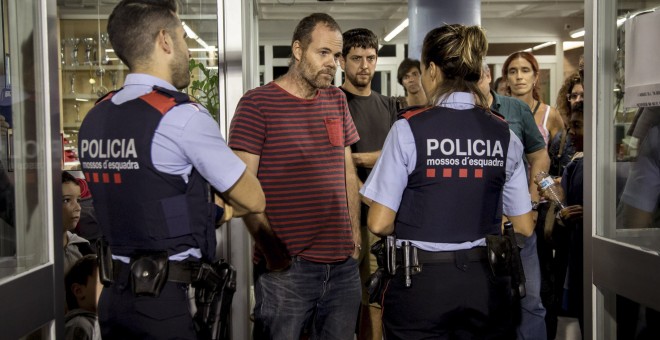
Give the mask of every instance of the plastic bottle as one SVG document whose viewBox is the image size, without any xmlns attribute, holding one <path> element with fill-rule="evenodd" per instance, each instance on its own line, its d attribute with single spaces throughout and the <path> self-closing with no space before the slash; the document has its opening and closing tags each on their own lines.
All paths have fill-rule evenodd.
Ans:
<svg viewBox="0 0 660 340">
<path fill-rule="evenodd" d="M 564 196 L 563 190 L 559 184 L 547 173 L 541 170 L 535 177 L 535 182 L 542 191 L 545 191 L 543 196 L 544 196 L 552 201 L 557 204 L 560 209 L 566 208 L 563 202 Z"/>
</svg>

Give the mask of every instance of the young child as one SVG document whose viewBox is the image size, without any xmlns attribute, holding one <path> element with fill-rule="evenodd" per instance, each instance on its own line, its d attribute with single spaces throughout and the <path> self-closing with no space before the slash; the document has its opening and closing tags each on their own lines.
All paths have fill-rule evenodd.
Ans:
<svg viewBox="0 0 660 340">
<path fill-rule="evenodd" d="M 71 232 L 76 226 L 80 219 L 81 211 L 80 201 L 81 199 L 81 190 L 74 176 L 64 170 L 62 173 L 62 204 L 63 243 L 64 257 L 64 273 L 66 274 L 77 260 L 81 258 L 85 255 L 94 253 L 88 241 Z"/>
<path fill-rule="evenodd" d="M 101 339 L 101 334 L 98 322 L 97 311 L 97 306 L 102 288 L 98 274 L 98 264 L 96 255 L 89 254 L 83 257 L 76 262 L 65 277 L 66 299 L 69 312 L 65 315 L 65 340 L 94 340 Z"/>
</svg>

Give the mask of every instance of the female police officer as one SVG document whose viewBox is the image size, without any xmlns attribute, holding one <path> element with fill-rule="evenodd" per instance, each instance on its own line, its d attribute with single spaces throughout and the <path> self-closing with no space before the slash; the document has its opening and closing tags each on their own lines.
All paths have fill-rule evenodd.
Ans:
<svg viewBox="0 0 660 340">
<path fill-rule="evenodd" d="M 386 286 L 382 299 L 384 328 L 387 339 L 452 338 L 513 338 L 510 285 L 508 279 L 493 277 L 486 256 L 486 235 L 500 235 L 503 212 L 513 223 L 516 231 L 529 237 L 533 231 L 530 199 L 522 160 L 523 146 L 501 117 L 489 111 L 485 100 L 477 86 L 487 45 L 484 33 L 479 26 L 447 25 L 430 31 L 425 37 L 422 50 L 422 84 L 429 101 L 429 107 L 406 112 L 390 131 L 379 159 L 360 193 L 373 202 L 368 215 L 368 228 L 380 236 L 396 234 L 398 269 Z"/>
</svg>

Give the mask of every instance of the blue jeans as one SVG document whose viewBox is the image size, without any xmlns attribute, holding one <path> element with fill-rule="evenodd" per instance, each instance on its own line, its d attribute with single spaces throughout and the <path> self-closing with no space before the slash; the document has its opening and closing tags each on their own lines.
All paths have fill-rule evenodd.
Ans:
<svg viewBox="0 0 660 340">
<path fill-rule="evenodd" d="M 521 321 L 517 329 L 517 339 L 520 340 L 532 339 L 537 340 L 545 340 L 547 337 L 546 330 L 545 317 L 546 311 L 542 303 L 540 294 L 541 286 L 541 275 L 536 241 L 537 237 L 534 232 L 529 238 L 526 238 L 524 247 L 520 254 L 526 280 L 525 288 L 526 290 L 526 296 L 520 301 L 521 307 Z"/>
<path fill-rule="evenodd" d="M 351 258 L 339 263 L 316 263 L 294 256 L 290 269 L 280 272 L 266 272 L 255 275 L 255 292 L 256 304 L 254 309 L 255 323 L 254 339 L 299 339 L 303 333 L 308 333 L 311 339 L 353 339 L 362 294 L 357 260 Z"/>
</svg>

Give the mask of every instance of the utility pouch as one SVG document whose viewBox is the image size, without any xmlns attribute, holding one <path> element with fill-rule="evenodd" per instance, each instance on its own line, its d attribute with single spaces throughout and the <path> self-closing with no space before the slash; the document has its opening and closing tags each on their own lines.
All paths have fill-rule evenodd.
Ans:
<svg viewBox="0 0 660 340">
<path fill-rule="evenodd" d="M 390 257 L 396 255 L 396 249 L 388 251 L 388 238 L 390 239 L 390 247 L 394 244 L 393 237 L 383 238 L 378 241 L 373 243 L 369 251 L 376 257 L 378 267 L 375 272 L 371 274 L 365 283 L 365 286 L 369 295 L 369 303 L 374 303 L 381 304 L 382 296 L 388 277 L 391 277 L 387 268 L 388 262 L 397 260 Z"/>
<path fill-rule="evenodd" d="M 131 257 L 130 268 L 131 275 L 130 276 L 133 293 L 137 296 L 145 296 L 158 297 L 168 278 L 168 255 L 166 251 L 155 251 L 153 252 L 147 252 Z"/>
<path fill-rule="evenodd" d="M 229 314 L 231 307 L 232 301 L 236 288 L 236 269 L 227 262 L 219 262 L 212 264 L 202 263 L 193 281 L 193 285 L 195 289 L 195 300 L 197 311 L 193 318 L 196 331 L 199 339 L 203 339 L 220 340 L 229 339 Z"/>
<path fill-rule="evenodd" d="M 396 256 L 397 252 L 396 243 L 396 238 L 392 235 L 387 235 L 385 242 L 385 249 L 386 259 L 384 268 L 388 274 L 394 276 L 396 272 L 397 265 Z"/>
<path fill-rule="evenodd" d="M 487 235 L 486 240 L 488 260 L 493 276 L 498 277 L 510 276 L 510 259 L 511 253 L 510 244 L 508 240 L 498 235 Z"/>
<path fill-rule="evenodd" d="M 520 255 L 519 241 L 517 241 L 517 237 L 514 231 L 512 223 L 509 221 L 504 224 L 504 239 L 508 240 L 510 244 L 511 254 L 511 284 L 514 295 L 522 298 L 526 296 L 526 287 L 525 289 L 526 279 Z"/>
<path fill-rule="evenodd" d="M 99 279 L 102 284 L 106 287 L 110 286 L 114 283 L 113 276 L 113 265 L 112 256 L 109 245 L 106 239 L 102 237 L 97 240 L 96 243 L 97 258 L 99 265 Z"/>
<path fill-rule="evenodd" d="M 525 285 L 526 281 L 521 259 L 517 240 L 511 222 L 506 222 L 504 226 L 504 232 L 502 236 L 490 235 L 486 236 L 488 259 L 492 273 L 496 277 L 502 277 L 509 276 L 511 279 L 511 286 L 514 296 L 521 298 L 525 297 L 526 293 Z"/>
<path fill-rule="evenodd" d="M 380 267 L 373 273 L 372 273 L 365 284 L 365 286 L 369 295 L 369 303 L 376 303 L 381 304 L 382 299 L 382 295 L 384 291 L 386 276 L 387 275 L 384 268 Z"/>
<path fill-rule="evenodd" d="M 381 239 L 375 242 L 371 245 L 370 251 L 375 257 L 379 268 L 384 268 L 386 260 L 385 245 L 385 238 L 381 238 Z"/>
</svg>

